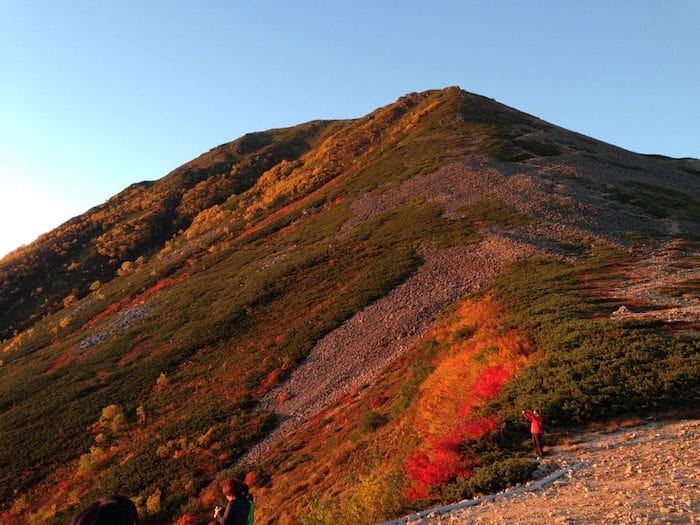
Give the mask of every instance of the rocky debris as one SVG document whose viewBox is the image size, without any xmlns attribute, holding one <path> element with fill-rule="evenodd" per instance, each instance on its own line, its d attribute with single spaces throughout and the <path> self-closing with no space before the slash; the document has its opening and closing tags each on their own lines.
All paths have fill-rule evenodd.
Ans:
<svg viewBox="0 0 700 525">
<path fill-rule="evenodd" d="M 446 216 L 453 219 L 460 216 L 460 208 L 477 202 L 497 192 L 497 188 L 507 187 L 507 176 L 484 157 L 470 156 L 450 164 L 432 173 L 417 175 L 399 185 L 380 194 L 367 193 L 352 203 L 353 216 L 342 226 L 341 236 L 349 234 L 354 226 L 375 216 L 410 202 L 419 197 L 440 203 L 444 206 Z"/>
<path fill-rule="evenodd" d="M 602 244 L 619 244 L 623 240 L 617 236 L 610 236 L 606 228 L 598 224 L 594 216 L 590 216 L 591 202 L 600 195 L 599 191 L 588 190 L 585 196 L 579 189 L 574 198 L 571 187 L 561 183 L 555 184 L 550 182 L 552 168 L 548 165 L 543 176 L 539 168 L 526 165 L 502 164 L 481 156 L 467 156 L 432 173 L 418 175 L 381 194 L 366 194 L 352 204 L 353 215 L 342 227 L 339 237 L 347 235 L 355 225 L 376 215 L 409 202 L 418 197 L 439 203 L 445 208 L 445 216 L 452 219 L 460 217 L 464 209 L 486 199 L 499 200 L 509 205 L 521 215 L 535 219 L 532 225 L 499 229 L 511 231 L 514 239 L 555 252 L 562 252 L 562 246 L 568 246 L 583 239 L 593 240 Z M 561 166 L 561 171 L 567 173 L 567 166 Z"/>
<path fill-rule="evenodd" d="M 700 420 L 682 420 L 670 422 L 651 422 L 644 425 L 611 433 L 593 432 L 580 436 L 574 444 L 556 446 L 548 450 L 545 462 L 559 465 L 565 472 L 556 478 L 549 477 L 539 481 L 537 489 L 528 491 L 519 488 L 485 498 L 476 505 L 469 500 L 404 518 L 400 523 L 447 525 L 470 523 L 499 524 L 530 524 L 553 523 L 587 524 L 592 523 L 619 524 L 648 523 L 697 523 L 700 513 Z M 576 465 L 583 465 L 577 469 L 570 468 Z"/>
<path fill-rule="evenodd" d="M 89 335 L 82 340 L 79 344 L 79 350 L 86 350 L 92 347 L 100 344 L 107 340 L 110 336 L 110 333 L 106 331 L 103 331 L 98 333 Z"/>
<path fill-rule="evenodd" d="M 615 311 L 611 314 L 611 317 L 615 318 L 616 317 L 621 317 L 626 316 L 631 314 L 630 310 L 624 305 L 622 305 Z"/>
<path fill-rule="evenodd" d="M 665 322 L 681 322 L 696 323 L 700 321 L 700 305 L 694 305 L 685 307 L 676 307 L 658 310 L 654 310 L 643 312 L 633 313 L 628 310 L 622 311 L 619 309 L 610 316 L 620 320 L 627 320 L 634 319 L 639 320 L 643 319 L 648 320 L 661 320 Z"/>
<path fill-rule="evenodd" d="M 94 346 L 101 344 L 114 335 L 120 333 L 124 333 L 134 321 L 141 319 L 151 312 L 152 307 L 144 303 L 140 303 L 132 306 L 118 313 L 116 317 L 110 324 L 106 330 L 93 334 L 87 335 L 79 344 L 79 350 L 86 350 Z"/>
<path fill-rule="evenodd" d="M 364 309 L 319 341 L 306 359 L 282 384 L 270 391 L 260 403 L 260 408 L 275 411 L 281 424 L 265 439 L 256 445 L 241 459 L 240 463 L 255 463 L 280 439 L 302 426 L 307 419 L 329 406 L 342 394 L 373 382 L 385 367 L 429 330 L 438 312 L 464 295 L 489 284 L 505 265 L 517 259 L 534 255 L 539 252 L 531 246 L 500 237 L 489 236 L 479 244 L 440 249 L 424 245 L 419 252 L 424 262 L 413 275 L 387 295 Z"/>
<path fill-rule="evenodd" d="M 664 173 L 663 185 L 700 199 L 700 192 L 688 180 L 687 174 L 665 164 L 651 161 L 644 166 L 629 170 L 618 168 L 620 162 L 638 162 L 637 156 L 628 157 L 623 150 L 605 146 L 600 152 L 614 161 L 611 165 L 583 155 L 578 149 L 556 157 L 535 158 L 523 163 L 503 163 L 478 155 L 468 155 L 431 173 L 417 175 L 380 194 L 367 193 L 352 204 L 353 215 L 342 227 L 339 237 L 347 236 L 356 224 L 418 198 L 438 202 L 444 207 L 446 216 L 453 219 L 461 216 L 464 208 L 486 199 L 496 199 L 504 202 L 526 217 L 534 219 L 533 224 L 516 229 L 520 241 L 536 245 L 559 245 L 559 250 L 573 245 L 594 243 L 621 247 L 629 245 L 628 232 L 665 232 L 672 235 L 681 230 L 680 219 L 656 218 L 640 207 L 620 200 L 614 190 L 632 181 L 659 184 L 659 169 Z M 682 230 L 699 233 L 697 223 L 684 219 Z"/>
<path fill-rule="evenodd" d="M 644 319 L 671 322 L 700 323 L 700 292 L 697 284 L 693 285 L 687 283 L 700 283 L 700 262 L 696 253 L 680 247 L 676 243 L 671 242 L 630 264 L 615 285 L 606 290 L 604 295 L 613 298 L 622 298 L 635 304 L 635 311 L 623 305 L 611 314 L 611 318 L 619 320 Z M 686 293 L 670 293 L 674 288 L 683 289 Z"/>
<path fill-rule="evenodd" d="M 207 248 L 215 242 L 225 236 L 226 232 L 224 228 L 216 228 L 200 234 L 187 240 L 184 244 L 177 249 L 167 253 L 160 251 L 159 258 L 165 263 L 173 263 L 178 261 L 182 261 L 191 257 L 198 252 Z"/>
<path fill-rule="evenodd" d="M 110 324 L 110 332 L 123 332 L 127 330 L 131 323 L 146 316 L 151 310 L 150 306 L 143 304 L 137 304 L 118 313 L 116 319 Z"/>
<path fill-rule="evenodd" d="M 95 300 L 91 297 L 84 300 L 72 310 L 71 315 L 71 316 L 75 316 L 79 315 L 93 305 L 94 301 Z"/>
<path fill-rule="evenodd" d="M 272 254 L 267 257 L 260 262 L 260 268 L 264 269 L 268 268 L 282 261 L 294 250 L 298 248 L 298 244 L 295 244 L 285 248 L 283 251 Z"/>
</svg>

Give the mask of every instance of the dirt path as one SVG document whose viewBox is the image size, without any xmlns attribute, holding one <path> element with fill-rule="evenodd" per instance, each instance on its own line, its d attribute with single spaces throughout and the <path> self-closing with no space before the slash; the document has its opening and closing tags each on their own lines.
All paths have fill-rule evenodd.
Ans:
<svg viewBox="0 0 700 525">
<path fill-rule="evenodd" d="M 611 433 L 586 433 L 574 442 L 554 447 L 541 466 L 556 470 L 577 465 L 581 468 L 565 470 L 563 476 L 529 492 L 527 486 L 518 493 L 508 492 L 494 496 L 494 501 L 468 507 L 435 509 L 429 517 L 404 519 L 397 523 L 448 525 L 468 523 L 499 524 L 631 524 L 635 523 L 670 524 L 700 524 L 700 420 L 683 420 L 671 422 L 656 422 Z M 465 506 L 473 503 L 468 500 L 455 506 Z"/>
</svg>

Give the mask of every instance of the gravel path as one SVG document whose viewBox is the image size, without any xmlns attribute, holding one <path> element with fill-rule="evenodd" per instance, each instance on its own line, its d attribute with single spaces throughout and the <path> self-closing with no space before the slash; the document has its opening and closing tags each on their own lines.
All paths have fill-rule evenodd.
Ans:
<svg viewBox="0 0 700 525">
<path fill-rule="evenodd" d="M 428 331 L 437 313 L 467 293 L 488 285 L 505 265 L 517 259 L 534 255 L 538 251 L 530 246 L 497 236 L 489 236 L 479 244 L 441 249 L 424 246 L 419 253 L 425 261 L 415 273 L 386 296 L 367 307 L 318 342 L 308 357 L 290 376 L 285 382 L 271 391 L 260 403 L 259 407 L 276 412 L 280 424 L 269 436 L 249 450 L 239 463 L 254 463 L 263 457 L 272 445 L 291 432 L 301 427 L 307 419 L 333 403 L 340 394 L 371 383 L 387 365 Z"/>
<path fill-rule="evenodd" d="M 489 524 L 632 524 L 636 523 L 681 524 L 700 523 L 700 420 L 684 420 L 671 422 L 655 422 L 609 434 L 589 433 L 582 436 L 575 443 L 555 447 L 549 451 L 545 463 L 556 468 L 566 468 L 583 462 L 582 468 L 566 471 L 565 475 L 531 492 L 496 494 L 495 501 L 469 507 L 433 509 L 431 517 L 414 519 L 409 516 L 399 522 L 424 525 Z M 472 502 L 467 500 L 460 505 L 468 505 Z"/>
</svg>

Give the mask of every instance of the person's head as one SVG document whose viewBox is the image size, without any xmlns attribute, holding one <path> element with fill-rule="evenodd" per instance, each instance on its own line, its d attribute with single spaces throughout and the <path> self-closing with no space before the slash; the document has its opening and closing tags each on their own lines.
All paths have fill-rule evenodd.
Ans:
<svg viewBox="0 0 700 525">
<path fill-rule="evenodd" d="M 242 482 L 237 479 L 233 478 L 227 478 L 222 484 L 222 491 L 224 495 L 228 500 L 243 497 L 245 497 L 246 493 L 245 486 Z"/>
<path fill-rule="evenodd" d="M 93 502 L 84 510 L 73 518 L 72 525 L 139 525 L 139 517 L 135 505 L 127 496 L 119 495 L 112 495 L 112 496 L 101 498 Z"/>
<path fill-rule="evenodd" d="M 538 416 L 540 415 L 540 411 L 539 409 L 535 409 L 533 412 L 534 415 Z"/>
</svg>

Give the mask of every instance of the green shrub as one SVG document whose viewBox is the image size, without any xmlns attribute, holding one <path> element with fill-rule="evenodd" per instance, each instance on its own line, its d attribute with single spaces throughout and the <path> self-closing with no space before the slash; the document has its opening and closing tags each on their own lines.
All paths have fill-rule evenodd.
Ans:
<svg viewBox="0 0 700 525">
<path fill-rule="evenodd" d="M 366 434 L 373 432 L 380 428 L 388 422 L 388 418 L 384 415 L 377 412 L 373 410 L 368 410 L 364 412 L 361 418 L 359 429 L 361 433 Z"/>
<path fill-rule="evenodd" d="M 467 479 L 460 479 L 443 488 L 441 492 L 442 499 L 447 502 L 453 502 L 483 494 L 490 494 L 529 480 L 534 469 L 534 463 L 519 459 L 510 458 L 485 465 L 475 468 L 471 477 Z"/>
</svg>

